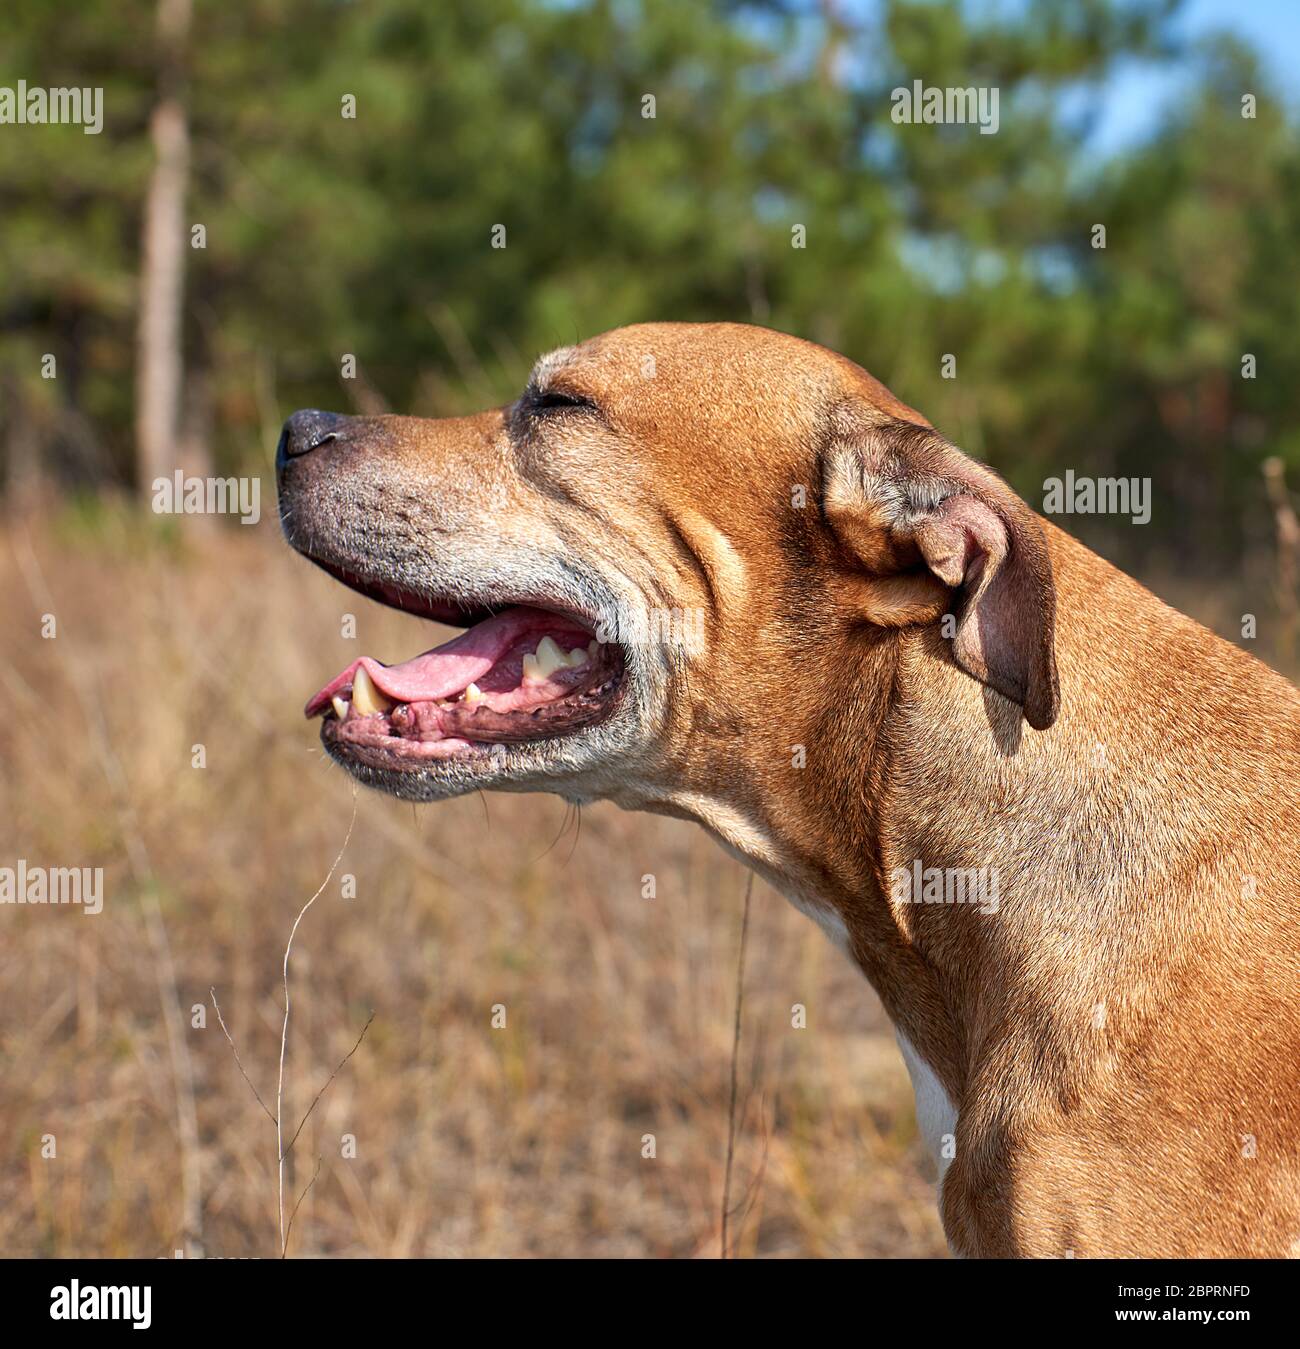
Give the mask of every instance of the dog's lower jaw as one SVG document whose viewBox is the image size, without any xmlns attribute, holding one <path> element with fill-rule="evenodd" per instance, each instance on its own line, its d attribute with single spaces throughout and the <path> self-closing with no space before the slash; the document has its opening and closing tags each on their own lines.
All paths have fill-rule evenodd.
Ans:
<svg viewBox="0 0 1300 1349">
<path fill-rule="evenodd" d="M 584 803 L 606 796 L 619 783 L 623 765 L 635 762 L 638 747 L 645 737 L 643 703 L 629 677 L 609 718 L 592 728 L 569 734 L 529 741 L 476 745 L 465 753 L 428 761 L 384 763 L 382 754 L 340 740 L 331 734 L 329 721 L 322 723 L 320 740 L 330 757 L 364 785 L 416 803 L 431 803 L 482 790 L 548 793 Z"/>
</svg>

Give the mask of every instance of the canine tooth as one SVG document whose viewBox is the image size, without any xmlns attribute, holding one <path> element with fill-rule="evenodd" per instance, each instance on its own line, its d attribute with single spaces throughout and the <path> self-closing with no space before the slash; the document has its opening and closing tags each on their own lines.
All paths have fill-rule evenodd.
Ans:
<svg viewBox="0 0 1300 1349">
<path fill-rule="evenodd" d="M 548 677 L 555 672 L 568 666 L 568 659 L 566 654 L 549 635 L 542 639 L 537 648 L 536 656 L 541 677 Z"/>
<path fill-rule="evenodd" d="M 523 681 L 527 683 L 542 682 L 557 671 L 569 668 L 569 658 L 550 636 L 546 636 L 540 642 L 535 653 L 526 654 L 523 659 Z"/>
<path fill-rule="evenodd" d="M 596 657 L 599 645 L 599 643 L 594 637 L 588 645 L 587 650 L 588 656 L 594 659 Z"/>
<path fill-rule="evenodd" d="M 352 696 L 352 703 L 360 715 L 366 716 L 389 711 L 393 705 L 375 686 L 372 680 L 363 666 L 358 667 L 353 677 Z"/>
<path fill-rule="evenodd" d="M 464 702 L 471 703 L 482 700 L 484 696 L 482 692 L 476 683 L 471 682 L 465 691 L 464 698 Z"/>
<path fill-rule="evenodd" d="M 568 652 L 567 663 L 571 668 L 577 668 L 587 663 L 589 656 L 588 650 L 580 647 L 572 649 Z"/>
<path fill-rule="evenodd" d="M 342 721 L 346 719 L 349 705 L 347 700 L 338 695 L 332 696 L 332 704 L 333 710 L 338 720 Z"/>
</svg>

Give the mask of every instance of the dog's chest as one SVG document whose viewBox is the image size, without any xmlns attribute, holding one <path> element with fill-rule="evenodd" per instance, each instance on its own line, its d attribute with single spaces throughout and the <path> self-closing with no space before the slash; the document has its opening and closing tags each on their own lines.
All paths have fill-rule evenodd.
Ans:
<svg viewBox="0 0 1300 1349">
<path fill-rule="evenodd" d="M 920 1056 L 905 1035 L 896 1028 L 895 1034 L 910 1077 L 914 1093 L 918 1128 L 927 1150 L 936 1162 L 940 1186 L 953 1155 L 957 1113 L 947 1093 L 934 1072 Z"/>
</svg>

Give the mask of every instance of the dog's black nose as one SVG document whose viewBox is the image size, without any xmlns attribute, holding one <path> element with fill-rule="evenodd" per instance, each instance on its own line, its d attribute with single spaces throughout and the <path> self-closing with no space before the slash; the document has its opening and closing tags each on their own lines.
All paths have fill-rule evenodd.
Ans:
<svg viewBox="0 0 1300 1349">
<path fill-rule="evenodd" d="M 277 450 L 276 463 L 278 469 L 282 469 L 291 459 L 304 455 L 337 438 L 347 418 L 341 415 L 312 409 L 306 409 L 293 413 L 284 424 Z"/>
</svg>

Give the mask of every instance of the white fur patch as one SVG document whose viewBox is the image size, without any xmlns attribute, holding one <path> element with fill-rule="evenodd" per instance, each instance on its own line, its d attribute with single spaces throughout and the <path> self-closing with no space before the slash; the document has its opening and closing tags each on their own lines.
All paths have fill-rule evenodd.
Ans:
<svg viewBox="0 0 1300 1349">
<path fill-rule="evenodd" d="M 810 901 L 792 891 L 785 891 L 786 897 L 794 907 L 817 923 L 835 946 L 852 960 L 851 942 L 848 929 L 837 911 L 829 906 L 817 901 Z"/>
<path fill-rule="evenodd" d="M 895 1026 L 895 1033 L 913 1088 L 918 1128 L 927 1151 L 936 1162 L 939 1189 L 954 1155 L 955 1136 L 958 1114 L 944 1087 L 931 1067 L 923 1060 L 907 1037 Z M 852 959 L 851 941 L 847 928 L 836 910 L 817 901 L 810 901 L 792 891 L 786 891 L 786 896 L 795 907 L 815 921 L 839 949 Z"/>
<path fill-rule="evenodd" d="M 895 1034 L 913 1086 L 918 1127 L 927 1150 L 936 1161 L 940 1188 L 952 1157 L 957 1118 L 957 1112 L 936 1074 L 920 1056 L 906 1036 L 895 1027 Z"/>
</svg>

